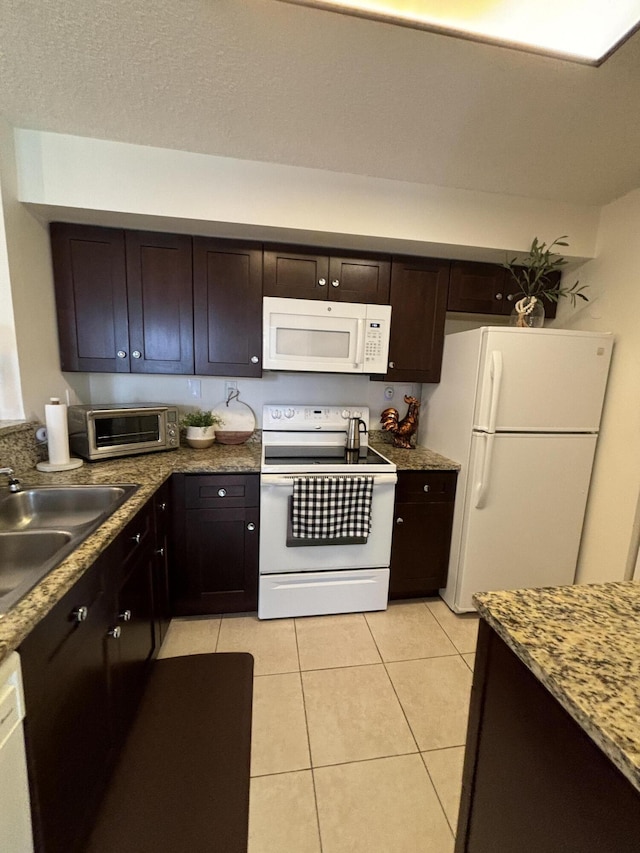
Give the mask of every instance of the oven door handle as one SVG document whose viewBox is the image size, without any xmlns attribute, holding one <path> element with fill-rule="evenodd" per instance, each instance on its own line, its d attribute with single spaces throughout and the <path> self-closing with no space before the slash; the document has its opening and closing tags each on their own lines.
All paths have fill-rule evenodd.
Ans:
<svg viewBox="0 0 640 853">
<path fill-rule="evenodd" d="M 304 477 L 351 476 L 359 476 L 353 475 L 336 473 L 332 474 L 313 474 L 301 473 L 288 475 L 264 474 L 261 475 L 261 485 L 270 486 L 287 486 L 292 488 L 294 479 L 298 477 Z M 368 474 L 364 471 L 361 476 L 372 476 L 374 481 L 373 486 L 386 485 L 392 485 L 397 483 L 397 475 L 394 473 L 376 473 Z"/>
</svg>

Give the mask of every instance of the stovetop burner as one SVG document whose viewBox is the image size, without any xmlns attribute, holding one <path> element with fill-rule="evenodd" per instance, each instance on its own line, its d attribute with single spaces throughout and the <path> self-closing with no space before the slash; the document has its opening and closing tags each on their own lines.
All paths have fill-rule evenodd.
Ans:
<svg viewBox="0 0 640 853">
<path fill-rule="evenodd" d="M 279 466 L 298 467 L 302 470 L 316 467 L 329 465 L 338 469 L 344 467 L 355 468 L 361 466 L 381 465 L 393 469 L 393 464 L 376 451 L 370 448 L 364 448 L 364 452 L 356 456 L 342 447 L 308 446 L 266 446 L 264 452 L 264 467 L 268 470 L 270 466 Z"/>
</svg>

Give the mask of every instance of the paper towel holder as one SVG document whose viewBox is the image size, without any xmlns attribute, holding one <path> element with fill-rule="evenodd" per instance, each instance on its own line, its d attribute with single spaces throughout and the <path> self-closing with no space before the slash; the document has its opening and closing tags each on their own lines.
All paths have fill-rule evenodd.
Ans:
<svg viewBox="0 0 640 853">
<path fill-rule="evenodd" d="M 56 414 L 57 427 L 60 427 L 64 437 L 60 436 L 65 446 L 65 454 L 67 457 L 67 461 L 52 462 L 49 460 L 36 463 L 37 470 L 48 473 L 66 471 L 76 469 L 83 465 L 83 459 L 69 457 L 68 452 L 68 436 L 66 420 L 66 406 L 61 406 L 59 398 L 52 397 L 50 400 L 51 405 L 45 405 L 45 417 L 47 424 L 46 432 L 48 438 L 51 426 L 49 419 L 50 410 Z M 63 420 L 61 423 L 58 415 L 62 415 Z M 63 415 L 61 409 L 65 410 Z"/>
</svg>

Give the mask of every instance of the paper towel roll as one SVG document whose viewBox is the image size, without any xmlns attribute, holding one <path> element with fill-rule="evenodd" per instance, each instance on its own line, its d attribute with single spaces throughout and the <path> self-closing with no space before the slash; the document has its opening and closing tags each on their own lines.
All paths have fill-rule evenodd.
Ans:
<svg viewBox="0 0 640 853">
<path fill-rule="evenodd" d="M 67 416 L 67 406 L 60 403 L 58 398 L 51 398 L 50 404 L 45 404 L 45 419 L 47 431 L 49 462 L 55 465 L 67 465 L 70 461 Z"/>
</svg>

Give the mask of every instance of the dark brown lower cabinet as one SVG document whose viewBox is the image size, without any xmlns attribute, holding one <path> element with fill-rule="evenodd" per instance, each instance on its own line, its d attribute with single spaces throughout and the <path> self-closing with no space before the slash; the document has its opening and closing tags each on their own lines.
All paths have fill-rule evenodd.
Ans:
<svg viewBox="0 0 640 853">
<path fill-rule="evenodd" d="M 171 590 L 174 614 L 191 615 L 251 611 L 257 608 L 259 523 L 259 474 L 240 475 L 221 474 L 217 475 L 177 475 L 173 477 L 174 558 L 172 568 Z"/>
<path fill-rule="evenodd" d="M 480 622 L 463 776 L 463 786 L 455 853 L 619 853 L 636 853 L 640 836 L 640 794 L 493 630 L 484 621 Z"/>
<path fill-rule="evenodd" d="M 35 844 L 36 850 L 51 853 L 76 850 L 90 829 L 91 816 L 97 807 L 104 788 L 112 751 L 108 686 L 105 667 L 105 639 L 110 613 L 102 582 L 106 561 L 101 559 L 78 582 L 28 636 L 20 648 L 26 705 L 25 731 Z"/>
<path fill-rule="evenodd" d="M 457 475 L 457 471 L 399 471 L 394 510 L 394 524 L 391 557 L 389 599 L 418 597 L 433 594 L 446 584 L 449 556 Z"/>
<path fill-rule="evenodd" d="M 171 617 L 171 605 L 169 583 L 169 569 L 172 551 L 171 528 L 171 493 L 170 482 L 168 479 L 153 496 L 154 512 L 155 539 L 153 572 L 153 588 L 155 649 L 159 650 L 166 635 Z"/>
<path fill-rule="evenodd" d="M 91 567 L 20 645 L 26 705 L 25 733 L 36 850 L 40 853 L 75 853 L 82 850 L 116 756 L 122 744 L 145 683 L 148 665 L 156 649 L 151 581 L 155 545 L 152 502 L 148 502 Z"/>
</svg>

